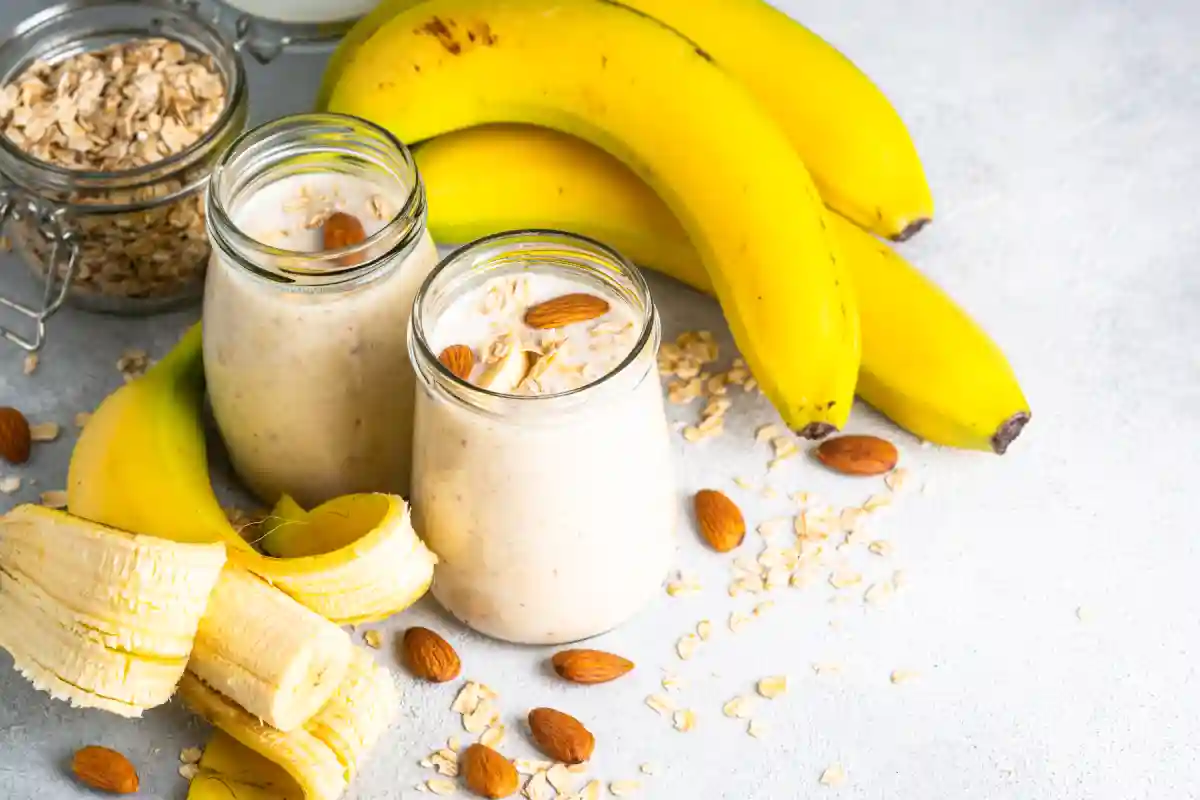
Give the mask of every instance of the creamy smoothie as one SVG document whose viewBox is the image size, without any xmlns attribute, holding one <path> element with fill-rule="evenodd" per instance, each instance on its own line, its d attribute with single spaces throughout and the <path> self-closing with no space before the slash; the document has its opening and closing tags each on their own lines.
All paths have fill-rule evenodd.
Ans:
<svg viewBox="0 0 1200 800">
<path fill-rule="evenodd" d="M 417 301 L 429 356 L 441 356 L 465 381 L 456 379 L 427 357 L 419 369 L 414 445 L 413 502 L 419 532 L 440 558 L 432 592 L 449 611 L 474 629 L 506 641 L 540 644 L 570 642 L 609 630 L 631 617 L 657 592 L 673 558 L 677 500 L 657 365 L 658 324 L 647 295 L 643 309 L 602 283 L 558 265 L 539 265 L 532 254 L 528 265 L 507 267 L 456 292 L 436 311 Z M 531 311 L 568 296 L 596 315 L 561 325 L 531 326 Z M 451 347 L 470 349 L 472 365 L 465 370 L 463 359 L 443 356 Z"/>
<path fill-rule="evenodd" d="M 253 492 L 269 504 L 286 492 L 307 508 L 339 495 L 356 492 L 408 493 L 414 388 L 405 339 L 414 294 L 437 260 L 436 249 L 425 232 L 413 248 L 396 263 L 385 262 L 351 281 L 333 285 L 281 284 L 248 271 L 216 251 L 210 268 L 204 306 L 204 364 L 213 410 L 236 472 Z M 368 238 L 382 230 L 403 206 L 407 193 L 398 185 L 344 172 L 294 173 L 253 189 L 231 207 L 229 217 L 240 231 L 264 245 L 301 254 L 325 250 L 328 223 L 335 213 L 354 217 Z M 368 252 L 347 258 L 374 257 Z"/>
</svg>

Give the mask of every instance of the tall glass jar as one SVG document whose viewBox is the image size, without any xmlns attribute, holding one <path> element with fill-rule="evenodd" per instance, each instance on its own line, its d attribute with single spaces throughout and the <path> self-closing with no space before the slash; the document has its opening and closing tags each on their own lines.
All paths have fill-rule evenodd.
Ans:
<svg viewBox="0 0 1200 800">
<path fill-rule="evenodd" d="M 660 338 L 659 318 L 642 275 L 618 254 L 592 240 L 553 231 L 523 231 L 487 237 L 452 254 L 429 276 L 416 299 L 409 334 L 409 351 L 419 379 L 415 419 L 412 500 L 417 531 L 440 558 L 432 591 L 444 607 L 470 627 L 502 640 L 536 644 L 565 643 L 598 634 L 625 622 L 659 592 L 674 555 L 674 531 L 679 502 L 673 477 L 669 438 L 656 359 Z M 445 343 L 467 335 L 476 321 L 454 315 L 455 304 L 506 276 L 527 276 L 535 294 L 539 285 L 572 286 L 622 309 L 632 326 L 625 355 L 610 370 L 573 390 L 530 396 L 483 388 L 438 360 Z"/>
<path fill-rule="evenodd" d="M 0 333 L 30 350 L 42 345 L 46 320 L 65 299 L 88 309 L 114 313 L 144 314 L 167 310 L 200 298 L 209 251 L 204 225 L 203 195 L 213 163 L 245 126 L 247 107 L 246 75 L 231 42 L 217 29 L 169 0 L 92 0 L 58 5 L 26 19 L 0 46 L 0 87 L 14 86 L 1 105 L 18 103 L 15 81 L 37 62 L 53 64 L 80 53 L 155 38 L 172 40 L 205 60 L 223 82 L 224 107 L 209 129 L 182 150 L 141 167 L 107 172 L 72 169 L 33 156 L 7 135 L 0 135 L 0 208 L 16 250 L 44 282 L 40 301 L 0 297 L 0 312 L 18 312 L 28 319 L 24 328 L 8 328 L 9 318 L 0 319 Z"/>
<path fill-rule="evenodd" d="M 215 167 L 208 195 L 208 230 L 214 249 L 204 301 L 204 361 L 212 408 L 235 470 L 251 490 L 268 504 L 286 492 L 307 508 L 341 494 L 360 492 L 409 493 L 414 381 L 405 339 L 414 294 L 438 258 L 425 226 L 425 194 L 409 151 L 384 130 L 355 118 L 329 114 L 308 114 L 282 118 L 250 131 L 235 142 Z M 343 237 L 350 219 L 358 228 L 358 236 Z"/>
</svg>

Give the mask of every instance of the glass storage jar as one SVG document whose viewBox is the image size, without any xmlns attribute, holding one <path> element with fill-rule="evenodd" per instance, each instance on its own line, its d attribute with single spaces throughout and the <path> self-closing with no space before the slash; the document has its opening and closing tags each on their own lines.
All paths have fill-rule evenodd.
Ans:
<svg viewBox="0 0 1200 800">
<path fill-rule="evenodd" d="M 490 236 L 450 254 L 427 279 L 415 301 L 408 344 L 418 379 L 414 432 L 412 505 L 417 532 L 440 558 L 432 591 L 441 604 L 468 626 L 499 639 L 528 644 L 556 644 L 594 636 L 625 622 L 658 593 L 674 557 L 674 532 L 679 502 L 673 476 L 670 441 L 656 358 L 661 336 L 658 315 L 642 275 L 618 254 L 593 240 L 555 231 L 523 231 Z M 575 389 L 531 396 L 493 391 L 461 378 L 439 359 L 437 348 L 461 339 L 458 331 L 439 330 L 439 322 L 476 324 L 447 310 L 465 295 L 473 300 L 483 284 L 506 275 L 549 277 L 555 287 L 569 284 L 625 307 L 624 318 L 633 322 L 626 355 L 616 355 L 616 366 Z M 517 284 L 508 295 L 529 294 Z"/>
<path fill-rule="evenodd" d="M 207 221 L 213 252 L 205 295 L 203 341 L 206 378 L 213 411 L 236 473 L 263 502 L 272 503 L 284 492 L 308 508 L 339 495 L 360 492 L 408 493 L 415 383 L 405 339 L 415 292 L 438 259 L 426 226 L 425 194 L 409 151 L 386 131 L 356 118 L 330 114 L 303 114 L 279 119 L 245 133 L 216 164 L 208 193 Z M 362 227 L 359 241 L 330 249 L 329 229 L 349 215 Z"/>
<path fill-rule="evenodd" d="M 204 228 L 203 194 L 213 163 L 245 125 L 248 95 L 243 67 L 230 41 L 216 28 L 169 0 L 75 0 L 46 10 L 25 20 L 0 47 L 0 120 L 6 123 L 0 135 L 0 207 L 14 248 L 44 282 L 40 304 L 0 297 L 1 304 L 27 318 L 32 334 L 1 326 L 4 337 L 28 349 L 38 349 L 44 340 L 46 320 L 65 300 L 94 311 L 142 315 L 170 309 L 200 297 L 209 250 Z M 76 169 L 33 155 L 29 127 L 17 129 L 15 113 L 27 122 L 41 113 L 20 107 L 26 97 L 44 91 L 27 70 L 37 62 L 63 65 L 79 54 L 161 38 L 184 45 L 160 62 L 140 65 L 130 72 L 151 82 L 161 79 L 159 66 L 183 53 L 220 79 L 225 103 L 206 130 L 187 132 L 198 137 L 172 154 L 131 168 L 111 171 Z M 129 148 L 146 139 L 142 118 L 120 121 L 116 108 L 109 130 L 83 128 L 81 107 L 90 82 L 107 76 L 82 71 L 62 85 L 49 124 L 70 125 L 76 136 L 93 137 L 92 148 L 130 134 Z M 148 110 L 150 124 L 181 126 L 186 114 L 179 94 L 172 95 L 169 111 Z"/>
</svg>

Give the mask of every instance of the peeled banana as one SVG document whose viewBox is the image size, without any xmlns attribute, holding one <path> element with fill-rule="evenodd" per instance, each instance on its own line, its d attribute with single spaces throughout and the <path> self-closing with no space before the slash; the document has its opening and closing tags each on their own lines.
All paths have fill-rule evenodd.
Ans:
<svg viewBox="0 0 1200 800">
<path fill-rule="evenodd" d="M 700 46 L 636 10 L 604 0 L 429 0 L 398 12 L 347 58 L 329 96 L 328 110 L 360 116 L 382 125 L 402 140 L 412 142 L 476 124 L 507 121 L 533 123 L 579 135 L 617 155 L 652 185 L 680 220 L 700 256 L 739 347 L 765 392 L 789 426 L 804 436 L 822 436 L 843 425 L 850 410 L 861 347 L 854 297 L 816 189 L 792 143 L 761 105 Z"/>
<path fill-rule="evenodd" d="M 200 772 L 190 783 L 187 800 L 304 800 L 304 794 L 295 781 L 282 767 L 241 744 L 226 733 L 218 730 L 214 733 L 205 747 L 199 763 Z"/>
<path fill-rule="evenodd" d="M 735 78 L 742 82 L 777 122 L 807 166 L 826 204 L 856 223 L 886 238 L 908 239 L 933 217 L 933 201 L 916 149 L 899 115 L 881 92 L 853 63 L 813 32 L 762 0 L 621 0 L 623 4 L 664 23 L 692 40 Z M 359 48 L 393 17 L 419 4 L 423 0 L 385 0 L 351 29 L 331 58 L 318 97 L 318 107 L 325 107 L 344 69 Z"/>
<path fill-rule="evenodd" d="M 0 646 L 9 651 L 17 669 L 39 689 L 79 707 L 97 708 L 131 718 L 168 701 L 185 669 L 199 622 L 225 561 L 225 548 L 218 544 L 188 544 L 121 532 L 42 507 L 24 505 L 0 517 Z"/>
<path fill-rule="evenodd" d="M 711 285 L 681 225 L 648 187 L 618 161 L 585 141 L 540 127 L 495 124 L 439 136 L 417 147 L 415 157 L 427 191 L 430 233 L 440 242 L 463 242 L 511 228 L 549 227 L 578 233 L 604 241 L 637 262 L 711 294 Z M 994 341 L 949 297 L 889 247 L 833 213 L 828 220 L 853 281 L 860 310 L 863 344 L 858 395 L 914 434 L 938 444 L 1003 453 L 1029 419 L 1029 407 L 1009 363 Z"/>
<path fill-rule="evenodd" d="M 429 587 L 436 558 L 413 532 L 406 503 L 398 497 L 372 494 L 361 500 L 338 499 L 360 509 L 349 524 L 340 522 L 337 549 L 306 553 L 303 557 L 271 558 L 258 553 L 229 523 L 214 494 L 209 480 L 201 415 L 203 404 L 203 377 L 200 328 L 195 325 L 163 360 L 106 399 L 87 424 L 72 455 L 68 477 L 68 505 L 73 514 L 120 529 L 185 542 L 220 542 L 228 546 L 230 560 L 271 582 L 302 604 L 340 625 L 388 617 L 419 599 Z M 328 514 L 305 526 L 320 540 L 322 525 L 336 518 Z"/>
</svg>

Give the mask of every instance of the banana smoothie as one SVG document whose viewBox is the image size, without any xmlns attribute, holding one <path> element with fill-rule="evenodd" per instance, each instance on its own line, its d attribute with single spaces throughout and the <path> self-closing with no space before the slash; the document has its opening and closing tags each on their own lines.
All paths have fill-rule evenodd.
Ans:
<svg viewBox="0 0 1200 800">
<path fill-rule="evenodd" d="M 439 557 L 432 593 L 448 610 L 472 628 L 499 639 L 536 645 L 574 641 L 612 629 L 632 616 L 657 593 L 672 561 L 678 504 L 656 358 L 660 334 L 657 315 L 641 276 L 616 254 L 588 240 L 557 233 L 533 232 L 493 236 L 453 254 L 429 278 L 416 301 L 409 344 L 418 377 L 413 462 L 413 507 L 418 532 Z"/>
<path fill-rule="evenodd" d="M 299 169 L 266 170 L 261 178 L 215 176 L 211 193 L 222 207 L 208 218 L 217 226 L 204 306 L 204 353 L 206 377 L 214 414 L 237 475 L 263 502 L 272 503 L 284 492 L 309 508 L 335 496 L 359 492 L 409 493 L 414 381 L 405 338 L 413 296 L 437 260 L 436 250 L 424 227 L 423 194 L 401 146 L 357 121 L 315 124 L 345 128 L 350 140 L 338 146 L 347 149 L 359 142 L 365 158 L 377 160 L 375 168 L 363 168 L 358 158 L 352 167 L 334 154 L 325 166 L 310 154 Z M 223 179 L 244 184 L 233 191 Z"/>
</svg>

